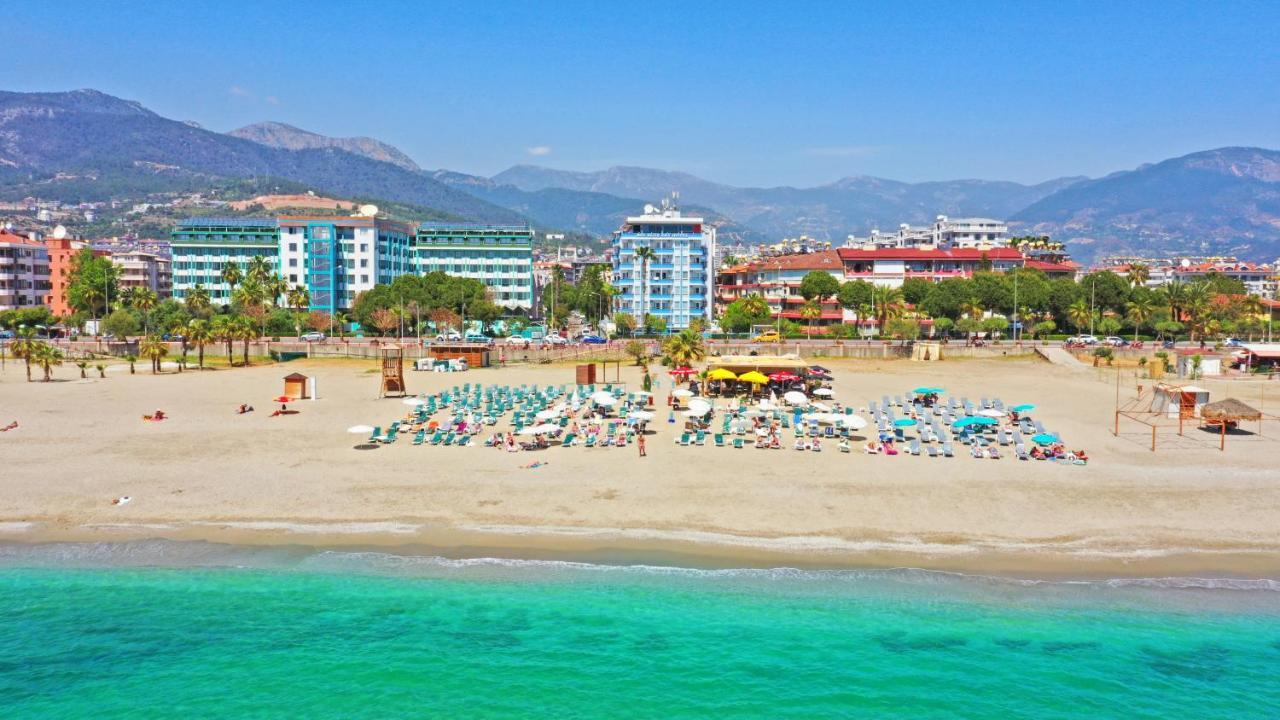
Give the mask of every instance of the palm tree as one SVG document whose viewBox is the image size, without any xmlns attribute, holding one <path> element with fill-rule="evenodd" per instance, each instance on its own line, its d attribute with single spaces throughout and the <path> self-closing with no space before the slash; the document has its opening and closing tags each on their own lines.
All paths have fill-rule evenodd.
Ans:
<svg viewBox="0 0 1280 720">
<path fill-rule="evenodd" d="M 147 288 L 132 288 L 135 292 L 131 301 L 132 306 L 142 314 L 144 322 L 144 334 L 149 333 L 149 326 L 150 312 L 160 302 L 156 292 Z"/>
<path fill-rule="evenodd" d="M 1198 282 L 1188 285 L 1185 289 L 1183 307 L 1191 332 L 1191 339 L 1195 341 L 1195 335 L 1198 330 L 1203 337 L 1206 332 L 1212 306 L 1212 292 L 1207 283 Z"/>
<path fill-rule="evenodd" d="M 151 362 L 153 375 L 159 372 L 161 361 L 168 353 L 168 345 L 155 336 L 148 336 L 139 344 L 139 351 L 142 357 L 148 358 Z"/>
<path fill-rule="evenodd" d="M 185 303 L 188 313 L 194 316 L 202 316 L 210 310 L 211 306 L 210 296 L 208 290 L 201 284 L 196 284 L 192 290 L 187 293 Z"/>
<path fill-rule="evenodd" d="M 89 365 L 88 361 L 79 361 L 74 364 L 79 368 L 82 379 L 87 379 L 87 375 L 86 372 Z"/>
<path fill-rule="evenodd" d="M 232 302 L 244 308 L 261 305 L 266 296 L 266 289 L 262 283 L 253 278 L 249 278 L 241 283 L 239 287 L 233 292 L 231 298 Z"/>
<path fill-rule="evenodd" d="M 247 279 L 255 281 L 260 285 L 266 285 L 274 274 L 272 267 L 266 256 L 260 255 L 256 255 L 250 258 L 246 275 Z"/>
<path fill-rule="evenodd" d="M 280 307 L 280 301 L 282 297 L 286 296 L 290 289 L 288 283 L 282 278 L 278 276 L 271 276 L 265 283 L 267 291 L 270 296 L 272 305 Z"/>
<path fill-rule="evenodd" d="M 250 318 L 242 316 L 234 318 L 232 322 L 232 327 L 235 338 L 243 341 L 243 363 L 246 368 L 249 364 L 249 347 L 250 341 L 257 339 L 259 335 L 258 331 L 254 326 Z"/>
<path fill-rule="evenodd" d="M 1145 285 L 1150 276 L 1150 268 L 1145 264 L 1139 263 L 1135 263 L 1129 266 L 1127 274 L 1131 287 L 1136 287 Z"/>
<path fill-rule="evenodd" d="M 194 319 L 187 325 L 185 335 L 187 341 L 195 345 L 198 352 L 198 368 L 203 370 L 205 346 L 210 343 L 215 341 L 216 337 L 208 321 L 201 319 Z"/>
<path fill-rule="evenodd" d="M 704 358 L 706 353 L 705 343 L 701 334 L 688 329 L 679 332 L 667 338 L 663 345 L 663 350 L 675 366 L 686 367 Z"/>
<path fill-rule="evenodd" d="M 233 365 L 233 342 L 235 338 L 235 332 L 232 316 L 226 315 L 218 315 L 213 320 L 211 324 L 211 332 L 217 341 L 225 343 L 228 367 Z"/>
<path fill-rule="evenodd" d="M 123 358 L 129 365 L 131 375 L 135 374 L 135 364 L 139 356 L 132 354 L 126 354 Z"/>
<path fill-rule="evenodd" d="M 229 295 L 235 291 L 237 285 L 244 279 L 245 275 L 239 265 L 234 261 L 228 260 L 221 269 L 220 276 L 221 280 L 229 285 Z"/>
<path fill-rule="evenodd" d="M 1188 285 L 1179 281 L 1172 281 L 1160 287 L 1159 292 L 1165 303 L 1170 307 L 1171 319 L 1176 322 L 1180 322 L 1184 319 L 1182 315 L 1187 296 Z"/>
<path fill-rule="evenodd" d="M 771 313 L 771 309 L 767 300 L 761 294 L 753 293 L 742 298 L 742 309 L 749 315 L 754 317 Z"/>
<path fill-rule="evenodd" d="M 1084 299 L 1078 299 L 1067 308 L 1066 313 L 1067 319 L 1072 325 L 1076 327 L 1077 332 L 1082 332 L 1085 327 L 1089 325 L 1092 319 L 1092 313 L 1088 304 Z"/>
<path fill-rule="evenodd" d="M 286 293 L 286 301 L 290 307 L 297 311 L 301 311 L 307 308 L 310 304 L 310 297 L 308 287 L 299 284 L 290 289 Z"/>
<path fill-rule="evenodd" d="M 960 304 L 960 310 L 961 314 L 967 316 L 972 319 L 976 320 L 980 320 L 986 310 L 978 300 L 972 298 L 965 301 Z"/>
<path fill-rule="evenodd" d="M 25 360 L 27 381 L 31 383 L 31 368 L 34 358 L 33 354 L 38 343 L 35 337 L 35 330 L 31 328 L 23 328 L 18 331 L 15 338 L 10 344 L 10 350 L 14 357 Z"/>
<path fill-rule="evenodd" d="M 803 304 L 800 310 L 800 314 L 801 318 L 807 320 L 809 324 L 808 331 L 808 335 L 812 337 L 813 321 L 820 318 L 822 313 L 821 305 L 816 298 L 807 301 Z"/>
<path fill-rule="evenodd" d="M 882 286 L 875 286 L 872 291 L 872 296 L 877 325 L 877 332 L 882 334 L 889 320 L 899 317 L 903 310 L 903 294 L 901 288 Z"/>
<path fill-rule="evenodd" d="M 39 342 L 35 347 L 33 360 L 43 369 L 44 375 L 43 381 L 48 382 L 52 380 L 52 367 L 61 365 L 64 357 L 63 352 L 55 347 L 47 343 Z"/>
<path fill-rule="evenodd" d="M 1129 321 L 1133 323 L 1134 331 L 1134 342 L 1137 342 L 1139 330 L 1145 324 L 1149 321 L 1156 311 L 1156 305 L 1150 298 L 1139 298 L 1139 299 L 1131 301 L 1126 304 L 1126 316 Z"/>
<path fill-rule="evenodd" d="M 635 259 L 641 264 L 640 281 L 640 305 L 644 318 L 648 318 L 650 309 L 647 304 L 646 299 L 648 279 L 648 267 L 649 263 L 656 255 L 652 247 L 646 246 L 642 246 L 635 249 Z"/>
</svg>

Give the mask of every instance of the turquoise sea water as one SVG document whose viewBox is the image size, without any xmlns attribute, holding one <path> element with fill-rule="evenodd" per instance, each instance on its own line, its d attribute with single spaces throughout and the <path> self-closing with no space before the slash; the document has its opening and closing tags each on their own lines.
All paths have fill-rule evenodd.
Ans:
<svg viewBox="0 0 1280 720">
<path fill-rule="evenodd" d="M 1027 582 L 918 571 L 710 571 L 413 557 L 287 549 L 242 550 L 196 544 L 148 543 L 122 546 L 0 546 L 0 718 L 355 718 L 860 717 L 963 718 L 1280 718 L 1280 586 L 1273 582 Z"/>
</svg>

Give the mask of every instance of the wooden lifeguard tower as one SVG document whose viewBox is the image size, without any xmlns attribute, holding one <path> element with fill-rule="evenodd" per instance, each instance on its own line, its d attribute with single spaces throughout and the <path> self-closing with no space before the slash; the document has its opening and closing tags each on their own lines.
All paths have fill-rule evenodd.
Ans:
<svg viewBox="0 0 1280 720">
<path fill-rule="evenodd" d="M 284 384 L 284 389 L 283 396 L 297 400 L 306 399 L 310 397 L 308 386 L 309 377 L 297 372 L 289 374 L 283 378 Z"/>
<path fill-rule="evenodd" d="M 381 381 L 379 397 L 404 397 L 407 393 L 403 364 L 404 356 L 403 347 L 396 345 L 381 347 Z"/>
</svg>

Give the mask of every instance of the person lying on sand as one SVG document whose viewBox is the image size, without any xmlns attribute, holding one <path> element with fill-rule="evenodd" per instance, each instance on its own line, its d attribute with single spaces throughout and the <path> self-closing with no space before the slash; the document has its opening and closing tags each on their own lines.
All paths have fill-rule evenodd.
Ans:
<svg viewBox="0 0 1280 720">
<path fill-rule="evenodd" d="M 245 414 L 254 410 L 252 406 L 245 404 L 240 404 L 236 410 L 236 414 Z"/>
<path fill-rule="evenodd" d="M 881 450 L 878 442 L 874 440 L 869 440 L 864 447 L 864 453 L 874 455 L 879 454 Z"/>
<path fill-rule="evenodd" d="M 0 432 L 4 432 L 15 429 L 19 428 L 19 423 L 15 420 L 10 423 L 2 428 L 0 428 Z"/>
<path fill-rule="evenodd" d="M 149 415 L 144 415 L 143 418 L 146 421 L 154 421 L 156 422 L 165 420 L 168 416 L 161 410 L 156 410 L 153 414 Z"/>
</svg>

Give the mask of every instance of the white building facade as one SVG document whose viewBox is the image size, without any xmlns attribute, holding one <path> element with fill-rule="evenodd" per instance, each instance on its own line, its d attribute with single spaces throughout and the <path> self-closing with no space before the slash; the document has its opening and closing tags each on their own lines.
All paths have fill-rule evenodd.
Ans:
<svg viewBox="0 0 1280 720">
<path fill-rule="evenodd" d="M 683 216 L 677 207 L 674 196 L 657 207 L 646 205 L 644 214 L 626 218 L 625 224 L 615 233 L 613 241 L 613 283 L 618 291 L 614 306 L 615 312 L 629 313 L 641 324 L 647 315 L 664 320 L 669 331 L 687 329 L 693 319 L 700 318 L 709 324 L 712 320 L 715 277 L 716 233 L 714 227 L 705 224 L 703 218 Z M 647 259 L 636 256 L 640 248 L 647 248 L 653 255 Z"/>
<path fill-rule="evenodd" d="M 0 231 L 0 310 L 41 307 L 46 305 L 46 298 L 50 292 L 51 282 L 48 251 L 44 243 L 9 232 Z"/>
</svg>

